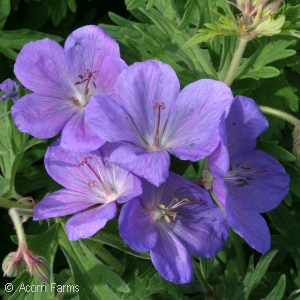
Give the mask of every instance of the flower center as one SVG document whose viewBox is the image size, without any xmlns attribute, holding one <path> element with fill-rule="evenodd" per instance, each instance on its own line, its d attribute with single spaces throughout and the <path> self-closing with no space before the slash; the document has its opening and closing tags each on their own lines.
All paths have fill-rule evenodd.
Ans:
<svg viewBox="0 0 300 300">
<path fill-rule="evenodd" d="M 93 90 L 97 88 L 97 87 L 94 81 L 95 79 L 94 74 L 98 72 L 97 71 L 93 71 L 89 69 L 88 68 L 84 74 L 79 74 L 78 76 L 80 80 L 74 83 L 75 86 L 81 85 L 80 91 L 74 96 L 76 97 L 71 97 L 71 99 L 75 105 L 81 106 L 85 106 L 88 102 L 90 98 L 92 95 Z"/>
<path fill-rule="evenodd" d="M 157 102 L 157 100 L 153 106 L 153 109 L 157 109 L 158 113 L 157 123 L 156 128 L 155 134 L 152 147 L 150 148 L 153 150 L 161 150 L 160 147 L 160 127 L 161 113 L 161 109 L 165 109 L 166 107 L 164 103 L 165 102 Z"/>
<path fill-rule="evenodd" d="M 258 174 L 261 173 L 269 171 L 266 169 L 256 170 L 252 170 L 251 166 L 247 165 L 243 165 L 243 163 L 241 162 L 237 164 L 233 167 L 230 163 L 230 171 L 224 176 L 224 180 L 231 182 L 232 182 L 238 186 L 238 187 L 249 186 L 249 181 L 253 180 L 252 175 Z"/>
<path fill-rule="evenodd" d="M 79 165 L 79 166 L 83 166 L 86 165 L 92 172 L 96 177 L 100 183 L 106 193 L 106 197 L 108 201 L 112 201 L 116 199 L 116 193 L 109 188 L 104 182 L 100 174 L 96 172 L 90 164 L 89 165 L 88 159 L 92 159 L 92 157 L 88 157 L 88 156 L 84 158 L 84 159 Z M 96 186 L 97 184 L 96 180 L 94 180 L 90 183 L 89 181 L 88 185 L 88 189 L 90 189 Z"/>
<path fill-rule="evenodd" d="M 172 210 L 174 210 L 183 205 L 184 205 L 197 202 L 202 202 L 202 200 L 196 200 L 192 201 L 187 198 L 183 198 L 180 202 L 178 198 L 176 198 L 176 194 L 174 191 L 172 194 L 172 200 L 168 206 L 166 206 L 163 204 L 159 203 L 156 208 L 152 211 L 153 218 L 156 220 L 160 220 L 163 216 L 167 223 L 169 223 L 175 220 L 181 214 L 178 212 Z"/>
</svg>

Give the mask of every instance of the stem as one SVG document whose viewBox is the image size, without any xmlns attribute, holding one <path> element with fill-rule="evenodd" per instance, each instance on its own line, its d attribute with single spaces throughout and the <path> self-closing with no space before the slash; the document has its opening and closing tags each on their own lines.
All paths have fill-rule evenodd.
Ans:
<svg viewBox="0 0 300 300">
<path fill-rule="evenodd" d="M 12 201 L 2 197 L 0 197 L 0 206 L 6 208 L 10 209 L 15 208 L 25 209 L 29 207 L 25 205 L 18 202 Z"/>
<path fill-rule="evenodd" d="M 236 251 L 239 263 L 240 271 L 243 278 L 244 278 L 247 272 L 247 265 L 244 251 L 240 237 L 232 228 L 230 229 Z"/>
<path fill-rule="evenodd" d="M 26 237 L 25 236 L 21 220 L 20 219 L 17 208 L 11 208 L 8 212 L 13 222 L 16 232 L 18 239 L 18 240 L 19 249 L 23 249 L 21 250 L 27 249 Z"/>
<path fill-rule="evenodd" d="M 226 76 L 223 82 L 229 86 L 231 85 L 237 73 L 238 68 L 239 68 L 242 57 L 247 44 L 249 40 L 248 39 L 240 38 L 239 37 L 237 46 L 236 46 L 234 54 Z"/>
<path fill-rule="evenodd" d="M 300 128 L 300 120 L 293 116 L 289 114 L 284 112 L 270 107 L 264 106 L 259 106 L 259 108 L 263 113 L 268 114 L 273 116 L 278 117 L 285 120 L 286 121 L 294 125 L 295 126 Z"/>
<path fill-rule="evenodd" d="M 205 299 L 215 299 L 213 291 L 208 283 L 204 277 L 203 277 L 201 272 L 198 266 L 200 264 L 194 260 L 193 262 L 194 268 L 194 269 L 196 276 L 204 290 L 205 295 Z"/>
</svg>

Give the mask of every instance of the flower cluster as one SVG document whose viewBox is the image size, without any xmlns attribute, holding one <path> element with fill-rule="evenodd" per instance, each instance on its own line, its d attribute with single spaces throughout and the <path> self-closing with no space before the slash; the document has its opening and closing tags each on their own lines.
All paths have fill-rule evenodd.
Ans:
<svg viewBox="0 0 300 300">
<path fill-rule="evenodd" d="M 223 247 L 228 236 L 228 226 L 232 227 L 254 248 L 263 253 L 270 248 L 270 236 L 267 225 L 260 214 L 276 207 L 288 192 L 289 178 L 281 165 L 266 153 L 254 149 L 256 145 L 255 138 L 267 128 L 267 122 L 252 100 L 241 96 L 234 98 L 229 87 L 221 82 L 209 79 L 202 79 L 188 85 L 180 91 L 180 83 L 173 69 L 166 64 L 153 60 L 137 63 L 127 66 L 120 57 L 118 44 L 102 29 L 96 26 L 85 26 L 73 32 L 67 39 L 64 47 L 49 39 L 29 43 L 23 47 L 16 61 L 15 73 L 20 82 L 33 92 L 17 101 L 12 108 L 12 116 L 19 130 L 40 138 L 51 138 L 62 132 L 60 138 L 48 148 L 45 157 L 45 166 L 50 176 L 66 188 L 53 192 L 34 207 L 34 220 L 71 215 L 66 224 L 66 230 L 70 241 L 89 237 L 105 226 L 106 222 L 117 215 L 120 207 L 119 225 L 120 235 L 129 246 L 139 252 L 150 251 L 151 260 L 161 276 L 175 283 L 186 283 L 193 279 L 192 254 L 206 258 L 215 256 Z M 201 181 L 214 197 L 216 204 L 212 200 L 207 190 L 170 171 L 170 155 L 194 162 L 208 157 L 208 166 Z"/>
</svg>

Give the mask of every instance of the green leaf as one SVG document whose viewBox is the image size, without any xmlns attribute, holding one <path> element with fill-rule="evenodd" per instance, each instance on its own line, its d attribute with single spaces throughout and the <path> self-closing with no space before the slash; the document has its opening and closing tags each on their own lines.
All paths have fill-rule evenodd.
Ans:
<svg viewBox="0 0 300 300">
<path fill-rule="evenodd" d="M 68 3 L 64 0 L 52 0 L 49 7 L 48 12 L 49 16 L 51 17 L 52 21 L 55 26 L 59 24 L 64 17 L 65 19 L 67 12 L 67 7 L 69 3 L 69 0 Z"/>
<path fill-rule="evenodd" d="M 283 274 L 278 281 L 276 285 L 264 300 L 280 300 L 283 298 L 286 286 L 286 276 Z"/>
<path fill-rule="evenodd" d="M 10 12 L 11 7 L 10 6 L 10 0 L 0 0 L 0 29 L 2 29 Z"/>
<path fill-rule="evenodd" d="M 171 295 L 171 299 L 176 300 L 183 300 L 188 299 L 183 293 L 180 285 L 175 285 L 165 280 L 157 273 L 155 269 L 151 268 L 143 274 L 130 281 L 129 286 L 132 293 L 125 294 L 122 295 L 122 299 L 136 300 L 147 299 L 151 295 L 158 293 L 162 293 L 166 294 Z"/>
<path fill-rule="evenodd" d="M 73 13 L 76 13 L 77 8 L 76 1 L 74 0 L 67 0 L 68 5 L 70 9 Z"/>
<path fill-rule="evenodd" d="M 296 93 L 296 89 L 288 83 L 284 74 L 279 74 L 281 75 L 271 79 L 266 79 L 260 82 L 259 88 L 258 88 L 249 95 L 251 98 L 255 99 L 256 103 L 262 105 L 272 107 L 289 113 L 289 110 L 298 111 L 298 96 L 294 93 Z M 269 128 L 262 136 L 265 141 L 271 138 L 273 134 L 279 137 L 283 128 L 284 128 L 285 122 L 284 120 L 271 116 L 266 115 L 269 122 Z M 272 91 L 272 93 L 269 92 Z"/>
<path fill-rule="evenodd" d="M 184 8 L 185 8 L 185 11 L 182 19 L 177 28 L 180 30 L 184 28 L 189 25 L 193 18 L 197 10 L 197 1 L 195 0 L 188 0 Z"/>
<path fill-rule="evenodd" d="M 59 225 L 57 224 L 49 229 L 43 233 L 38 235 L 32 236 L 26 236 L 28 247 L 34 254 L 44 256 L 49 263 L 51 272 L 50 280 L 51 284 L 44 284 L 36 279 L 28 273 L 24 272 L 18 277 L 13 281 L 14 292 L 10 299 L 13 300 L 23 300 L 25 294 L 27 299 L 37 300 L 42 299 L 53 299 L 55 294 L 54 281 L 52 271 L 55 254 L 57 249 L 58 243 L 57 233 Z M 39 289 L 35 292 L 24 292 L 24 288 L 27 286 L 32 287 L 36 287 Z"/>
<path fill-rule="evenodd" d="M 288 209 L 283 205 L 281 205 L 275 209 L 267 213 L 267 214 L 271 221 L 273 225 L 281 235 L 279 236 L 272 237 L 272 241 L 277 244 L 281 245 L 288 249 L 291 255 L 295 261 L 299 275 L 300 269 L 300 234 L 299 230 L 300 226 L 299 217 L 299 213 L 292 215 Z M 299 184 L 298 187 L 299 190 Z"/>
<path fill-rule="evenodd" d="M 270 42 L 268 37 L 264 37 L 260 39 L 260 45 L 252 55 L 248 58 L 243 60 L 242 64 L 239 68 L 236 75 L 235 79 L 252 78 L 257 79 L 262 78 L 277 77 L 280 73 L 278 70 L 272 67 L 264 67 L 268 64 L 275 61 L 291 56 L 295 54 L 295 50 L 289 49 L 285 49 L 289 46 L 295 42 L 289 38 L 275 36 L 270 38 Z"/>
<path fill-rule="evenodd" d="M 156 1 L 157 0 L 148 0 L 148 2 L 146 6 L 147 11 L 148 10 L 153 7 Z"/>
<path fill-rule="evenodd" d="M 202 275 L 205 279 L 208 278 L 208 277 L 211 272 L 213 266 L 214 260 L 214 258 L 200 258 L 200 268 Z"/>
<path fill-rule="evenodd" d="M 253 255 L 250 257 L 248 269 L 247 273 L 241 285 L 235 293 L 231 299 L 232 300 L 248 299 L 249 296 L 252 290 L 256 287 L 263 277 L 267 270 L 272 260 L 278 251 L 274 250 L 269 252 L 264 256 L 262 256 L 256 266 L 255 268 L 254 265 L 254 259 Z"/>
<path fill-rule="evenodd" d="M 52 35 L 47 34 L 40 32 L 27 29 L 20 29 L 22 30 L 10 31 L 0 31 L 0 52 L 1 52 L 8 57 L 14 60 L 16 59 L 17 53 L 15 50 L 21 50 L 21 49 L 25 44 L 29 42 L 46 38 L 50 38 L 54 40 L 59 42 L 63 40 L 62 38 Z"/>
<path fill-rule="evenodd" d="M 129 10 L 133 10 L 138 8 L 144 4 L 147 0 L 131 0 L 127 6 L 128 11 Z"/>
<path fill-rule="evenodd" d="M 140 10 L 153 21 L 161 32 L 161 33 L 165 35 L 165 42 L 167 41 L 171 42 L 175 46 L 173 50 L 177 49 L 176 54 L 183 62 L 187 64 L 188 68 L 192 70 L 196 70 L 198 78 L 210 78 L 217 79 L 217 74 L 210 62 L 209 59 L 199 47 L 197 46 L 186 49 L 182 49 L 183 44 L 190 38 L 189 33 L 185 31 L 181 31 L 177 29 L 177 24 L 174 22 L 161 15 L 158 11 L 153 8 L 148 11 L 141 7 Z"/>
<path fill-rule="evenodd" d="M 300 170 L 291 165 L 287 163 L 283 162 L 281 162 L 285 169 L 288 174 L 289 174 L 290 178 L 290 191 L 298 197 L 300 198 L 300 188 L 299 190 L 300 182 Z"/>
<path fill-rule="evenodd" d="M 100 300 L 98 299 L 108 300 L 106 299 L 116 300 L 120 299 L 108 286 L 106 283 L 108 277 L 107 272 L 112 272 L 109 268 L 102 264 L 86 247 L 81 241 L 77 241 L 73 242 L 69 241 L 61 223 L 59 229 L 59 244 L 63 252 L 66 257 L 72 272 L 74 283 L 79 289 L 78 294 L 79 298 L 86 299 L 87 295 L 91 299 Z M 114 287 L 118 287 L 119 290 L 128 292 L 128 288 L 123 281 L 114 282 Z"/>
<path fill-rule="evenodd" d="M 258 145 L 257 146 L 258 148 L 267 152 L 276 158 L 283 161 L 290 162 L 295 160 L 295 156 L 288 151 L 278 145 L 279 142 L 275 141 L 258 141 Z"/>
<path fill-rule="evenodd" d="M 105 232 L 106 228 L 104 228 L 99 234 L 95 235 L 89 239 L 100 242 L 107 245 L 111 246 L 131 255 L 141 258 L 146 259 L 150 259 L 150 257 L 148 253 L 140 253 L 136 252 L 129 247 L 122 239 L 117 233 Z"/>
</svg>

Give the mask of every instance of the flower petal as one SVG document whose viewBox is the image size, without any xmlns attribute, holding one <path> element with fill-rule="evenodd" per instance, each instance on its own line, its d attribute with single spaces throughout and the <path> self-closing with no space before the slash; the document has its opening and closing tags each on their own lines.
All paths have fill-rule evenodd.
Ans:
<svg viewBox="0 0 300 300">
<path fill-rule="evenodd" d="M 225 182 L 222 177 L 217 176 L 215 177 L 214 178 L 212 184 L 213 191 L 218 201 L 218 205 L 219 203 L 223 209 L 224 211 L 225 209 L 225 204 L 229 196 L 228 193 L 228 189 Z"/>
<path fill-rule="evenodd" d="M 173 231 L 180 239 L 185 246 L 194 254 L 200 257 L 208 258 L 213 257 L 224 247 L 227 238 L 229 234 L 228 229 L 227 222 L 222 212 L 218 207 L 214 205 L 206 207 L 198 203 L 191 203 L 191 204 L 183 206 L 180 211 L 180 216 L 175 220 L 178 222 L 172 222 L 169 224 Z"/>
<path fill-rule="evenodd" d="M 70 241 L 74 241 L 82 238 L 86 238 L 91 236 L 104 227 L 107 221 L 115 217 L 117 213 L 117 208 L 115 202 L 110 202 L 112 203 L 105 204 L 95 208 L 88 210 L 84 212 L 78 213 L 69 219 L 66 224 L 66 230 L 68 237 Z"/>
<path fill-rule="evenodd" d="M 247 165 L 251 167 L 251 169 L 245 170 L 242 173 L 249 185 L 237 186 L 237 184 L 231 181 L 226 180 L 226 184 L 231 198 L 241 202 L 246 203 L 259 213 L 266 212 L 277 207 L 287 194 L 289 189 L 289 177 L 280 163 L 270 155 L 260 150 L 250 151 L 236 154 L 231 160 L 233 167 L 242 161 L 242 165 Z M 251 180 L 246 179 L 251 177 Z"/>
<path fill-rule="evenodd" d="M 120 235 L 129 246 L 133 249 L 138 252 L 145 252 L 151 250 L 155 246 L 157 239 L 157 231 L 154 219 L 150 211 L 149 211 L 142 206 L 139 198 L 134 198 L 125 204 L 122 208 L 119 219 L 119 225 Z"/>
<path fill-rule="evenodd" d="M 225 120 L 225 116 L 224 115 L 221 117 L 221 121 L 219 127 L 220 142 L 216 149 L 213 152 L 209 157 L 208 164 L 209 162 L 209 169 L 211 173 L 214 177 L 219 176 L 223 177 L 227 172 L 229 168 L 229 157 L 227 141 L 226 134 Z"/>
<path fill-rule="evenodd" d="M 239 201 L 240 200 L 234 198 L 226 203 L 226 209 L 227 219 L 229 224 L 250 246 L 259 252 L 265 254 L 269 250 L 271 245 L 271 241 L 269 229 L 267 224 L 263 217 L 257 212 L 248 203 Z"/>
<path fill-rule="evenodd" d="M 89 207 L 99 203 L 98 199 L 95 196 L 81 193 L 67 189 L 62 189 L 52 193 L 41 200 L 33 209 L 33 220 L 41 220 L 50 218 L 55 217 L 64 216 L 76 213 L 85 209 Z"/>
<path fill-rule="evenodd" d="M 95 86 L 96 84 L 95 94 L 98 94 L 103 93 L 113 98 L 115 98 L 115 85 L 118 77 L 124 68 L 128 67 L 127 66 L 126 64 L 121 58 L 113 56 L 107 56 L 109 57 L 104 57 L 103 61 L 100 67 L 97 75 L 95 78 Z"/>
<path fill-rule="evenodd" d="M 23 85 L 34 92 L 42 95 L 61 99 L 65 99 L 67 95 L 72 95 L 72 85 L 66 68 L 66 64 L 63 49 L 57 42 L 49 39 L 42 40 L 31 42 L 25 45 L 20 52 L 17 57 L 14 69 L 14 73 Z"/>
<path fill-rule="evenodd" d="M 211 153 L 218 145 L 220 138 L 216 130 L 220 122 L 220 118 L 223 113 L 229 110 L 233 97 L 230 88 L 223 83 L 215 80 L 203 79 L 190 84 L 183 89 L 174 102 L 170 116 L 164 131 L 164 138 L 166 141 L 162 141 L 166 148 L 172 150 L 172 153 L 181 159 L 195 161 L 203 158 Z"/>
<path fill-rule="evenodd" d="M 180 88 L 179 81 L 173 69 L 168 65 L 158 61 L 150 60 L 139 63 L 135 63 L 123 71 L 119 77 L 116 84 L 116 101 L 127 113 L 133 121 L 136 129 L 134 132 L 139 139 L 142 145 L 152 145 L 154 136 L 158 125 L 158 117 L 161 129 L 165 127 L 169 117 L 170 112 Z M 156 103 L 164 103 L 164 109 L 161 109 L 159 118 L 158 108 L 154 107 Z"/>
<path fill-rule="evenodd" d="M 111 161 L 116 164 L 125 169 L 137 175 L 146 179 L 150 182 L 156 186 L 158 186 L 164 182 L 165 182 L 169 175 L 170 157 L 167 151 L 152 152 L 148 152 L 140 148 L 128 144 L 120 147 L 113 152 L 111 156 Z"/>
<path fill-rule="evenodd" d="M 95 150 L 102 146 L 105 142 L 105 141 L 101 139 L 85 121 L 84 122 L 85 109 L 82 109 L 76 114 L 72 117 L 64 127 L 62 131 L 61 140 L 61 146 L 67 150 L 78 152 L 82 152 L 91 151 Z"/>
<path fill-rule="evenodd" d="M 265 131 L 268 127 L 268 122 L 265 116 L 261 112 L 256 104 L 254 100 L 243 96 L 236 96 L 233 102 L 229 113 L 226 119 L 226 126 L 228 143 L 229 153 L 231 155 L 241 151 L 253 150 L 256 146 L 256 138 Z"/>
<path fill-rule="evenodd" d="M 16 102 L 12 107 L 12 117 L 16 125 L 21 132 L 26 132 L 38 138 L 49 138 L 58 134 L 72 116 L 78 112 L 77 107 L 70 102 L 54 98 L 39 95 L 34 93 L 26 95 Z"/>
<path fill-rule="evenodd" d="M 133 132 L 137 130 L 132 120 L 128 116 L 122 107 L 111 98 L 104 94 L 100 94 L 92 97 L 88 104 L 86 109 L 85 120 L 100 137 L 104 140 L 110 142 L 126 141 L 131 142 L 135 144 L 139 143 Z"/>
<path fill-rule="evenodd" d="M 177 284 L 182 284 L 190 282 L 193 278 L 194 275 L 191 255 L 187 249 L 172 231 L 171 231 L 166 227 L 160 226 L 157 242 L 154 248 L 150 252 L 150 256 L 153 263 L 156 269 L 161 276 L 167 280 Z"/>
<path fill-rule="evenodd" d="M 78 81 L 78 75 L 83 75 L 89 70 L 94 73 L 94 77 L 97 77 L 104 58 L 108 56 L 115 56 L 120 57 L 119 47 L 117 42 L 99 26 L 89 25 L 79 28 L 71 33 L 66 40 L 64 50 L 66 57 L 66 61 L 69 72 L 74 82 Z"/>
</svg>

